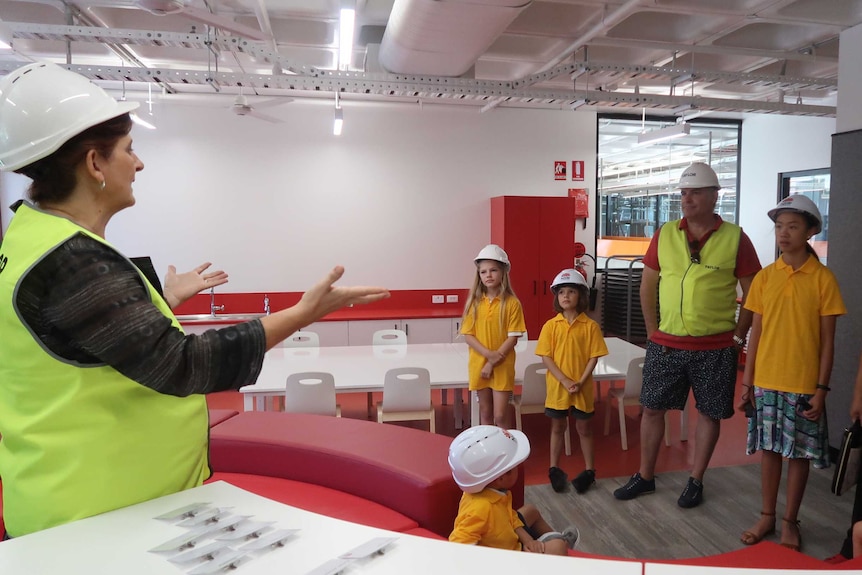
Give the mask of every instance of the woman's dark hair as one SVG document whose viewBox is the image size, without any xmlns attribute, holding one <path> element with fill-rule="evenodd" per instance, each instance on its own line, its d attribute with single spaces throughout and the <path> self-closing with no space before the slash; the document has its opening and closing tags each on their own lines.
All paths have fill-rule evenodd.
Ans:
<svg viewBox="0 0 862 575">
<path fill-rule="evenodd" d="M 589 304 L 589 291 L 587 287 L 579 284 L 562 284 L 557 288 L 566 287 L 574 287 L 578 293 L 578 302 L 576 308 L 576 312 L 579 314 L 587 311 Z M 555 291 L 553 303 L 554 309 L 558 313 L 562 313 L 563 310 L 559 303 L 558 295 Z"/>
<path fill-rule="evenodd" d="M 59 202 L 69 198 L 77 183 L 76 168 L 90 150 L 96 150 L 102 157 L 109 158 L 118 141 L 130 132 L 132 124 L 129 114 L 124 114 L 87 129 L 64 143 L 59 149 L 48 156 L 16 171 L 29 177 L 33 180 L 28 192 L 29 199 L 35 203 L 46 202 Z"/>
</svg>

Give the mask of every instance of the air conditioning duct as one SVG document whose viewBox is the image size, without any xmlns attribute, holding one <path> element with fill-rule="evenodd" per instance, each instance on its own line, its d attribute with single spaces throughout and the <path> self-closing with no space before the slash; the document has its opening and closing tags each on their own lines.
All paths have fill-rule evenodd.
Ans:
<svg viewBox="0 0 862 575">
<path fill-rule="evenodd" d="M 466 73 L 495 40 L 532 0 L 395 0 L 380 47 L 379 61 L 383 68 L 392 73 L 457 77 Z"/>
</svg>

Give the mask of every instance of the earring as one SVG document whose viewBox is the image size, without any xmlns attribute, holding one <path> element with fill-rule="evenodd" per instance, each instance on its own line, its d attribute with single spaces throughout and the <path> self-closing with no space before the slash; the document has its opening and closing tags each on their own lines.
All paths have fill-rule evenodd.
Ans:
<svg viewBox="0 0 862 575">
<path fill-rule="evenodd" d="M 100 183 L 100 190 L 102 191 L 104 190 L 106 186 L 106 182 L 105 180 L 101 180 Z"/>
</svg>

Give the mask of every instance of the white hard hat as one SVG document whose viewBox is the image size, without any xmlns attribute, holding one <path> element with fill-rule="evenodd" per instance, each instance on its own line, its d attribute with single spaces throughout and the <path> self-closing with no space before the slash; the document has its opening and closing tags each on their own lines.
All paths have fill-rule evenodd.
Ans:
<svg viewBox="0 0 862 575">
<path fill-rule="evenodd" d="M 507 430 L 491 425 L 479 425 L 470 428 L 459 434 L 452 442 L 449 449 L 448 461 L 455 481 L 462 490 L 468 493 L 478 493 L 490 483 L 525 460 L 530 452 L 530 444 L 525 434 L 517 430 Z"/>
<path fill-rule="evenodd" d="M 138 108 L 138 102 L 118 102 L 85 77 L 50 63 L 38 62 L 14 70 L 0 81 L 0 170 L 13 171 L 31 164 L 50 155 L 72 138 L 89 128 Z"/>
<path fill-rule="evenodd" d="M 508 270 L 510 267 L 510 262 L 507 254 L 501 247 L 495 244 L 490 244 L 481 249 L 474 261 L 477 263 L 482 260 L 492 260 L 497 261 L 505 265 Z"/>
<path fill-rule="evenodd" d="M 822 228 L 822 216 L 816 204 L 809 197 L 799 194 L 792 194 L 780 201 L 775 207 L 768 211 L 768 216 L 774 223 L 782 210 L 787 210 L 799 213 L 808 214 L 816 219 L 817 224 L 814 232 L 816 234 L 820 232 Z"/>
<path fill-rule="evenodd" d="M 564 269 L 555 277 L 551 285 L 551 289 L 556 293 L 556 288 L 565 285 L 580 285 L 588 288 L 589 287 L 583 275 L 575 269 Z"/>
<path fill-rule="evenodd" d="M 721 187 L 715 172 L 710 166 L 702 162 L 694 162 L 685 168 L 681 174 L 677 188 L 684 189 L 713 187 L 717 189 Z"/>
</svg>

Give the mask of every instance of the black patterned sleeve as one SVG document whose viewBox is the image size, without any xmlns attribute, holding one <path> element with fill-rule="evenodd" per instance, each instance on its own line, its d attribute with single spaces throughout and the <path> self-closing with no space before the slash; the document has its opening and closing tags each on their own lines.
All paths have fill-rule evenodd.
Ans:
<svg viewBox="0 0 862 575">
<path fill-rule="evenodd" d="M 183 396 L 235 389 L 255 382 L 260 372 L 265 351 L 265 333 L 260 321 L 256 320 L 196 335 L 184 335 L 154 304 L 138 270 L 125 258 L 111 248 L 82 234 L 71 238 L 47 255 L 27 273 L 19 288 L 16 301 L 21 317 L 45 349 L 66 363 L 95 366 L 107 364 L 134 381 L 165 394 Z"/>
</svg>

